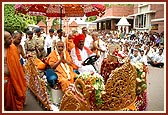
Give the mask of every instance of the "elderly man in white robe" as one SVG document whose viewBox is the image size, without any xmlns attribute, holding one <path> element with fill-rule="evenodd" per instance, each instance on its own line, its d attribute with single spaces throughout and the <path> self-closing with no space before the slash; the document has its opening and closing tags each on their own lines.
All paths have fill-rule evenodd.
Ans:
<svg viewBox="0 0 168 115">
<path fill-rule="evenodd" d="M 79 70 L 80 74 L 86 72 L 96 72 L 96 71 L 92 65 L 85 65 L 84 62 L 89 56 L 96 55 L 96 54 L 91 51 L 88 47 L 84 46 L 85 38 L 84 34 L 80 34 L 78 35 L 74 38 L 74 42 L 75 46 L 71 51 L 70 55 L 71 55 L 73 62 L 78 68 L 78 72 Z"/>
<path fill-rule="evenodd" d="M 104 42 L 98 37 L 98 33 L 96 32 L 95 31 L 92 35 L 93 40 L 92 45 L 92 46 L 91 50 L 99 56 L 98 60 L 95 62 L 95 66 L 98 72 L 100 72 L 101 66 L 103 59 L 107 57 L 107 49 L 105 43 L 106 42 Z"/>
</svg>

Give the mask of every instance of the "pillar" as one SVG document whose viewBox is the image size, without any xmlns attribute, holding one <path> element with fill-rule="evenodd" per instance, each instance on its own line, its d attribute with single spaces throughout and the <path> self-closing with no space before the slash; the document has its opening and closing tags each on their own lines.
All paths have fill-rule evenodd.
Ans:
<svg viewBox="0 0 168 115">
<path fill-rule="evenodd" d="M 99 22 L 97 22 L 97 32 L 99 29 Z"/>
<path fill-rule="evenodd" d="M 130 33 L 129 32 L 129 26 L 126 26 L 126 34 Z"/>
<path fill-rule="evenodd" d="M 121 26 L 118 26 L 118 29 L 120 33 L 121 31 Z"/>
<path fill-rule="evenodd" d="M 103 30 L 103 22 L 101 22 L 101 30 Z"/>
<path fill-rule="evenodd" d="M 111 21 L 111 30 L 115 30 L 116 29 L 115 24 L 113 18 Z"/>
</svg>

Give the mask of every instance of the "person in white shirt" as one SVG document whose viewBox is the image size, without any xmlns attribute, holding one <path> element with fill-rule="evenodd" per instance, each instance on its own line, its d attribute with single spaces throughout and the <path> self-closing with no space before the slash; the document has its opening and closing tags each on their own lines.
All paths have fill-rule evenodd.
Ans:
<svg viewBox="0 0 168 115">
<path fill-rule="evenodd" d="M 63 30 L 62 29 L 58 29 L 60 30 L 57 30 L 57 35 L 55 39 L 53 41 L 53 50 L 54 50 L 56 46 L 54 45 L 59 41 L 61 41 L 65 43 L 65 38 L 61 35 L 63 34 Z M 63 45 L 66 46 L 66 44 Z M 66 50 L 66 47 L 65 48 Z"/>
<path fill-rule="evenodd" d="M 21 43 L 20 43 L 22 46 L 25 53 L 25 51 L 24 44 L 26 40 L 26 34 L 24 32 L 22 35 Z"/>
<path fill-rule="evenodd" d="M 152 48 L 149 46 L 147 46 L 145 50 L 145 54 L 147 57 L 147 59 L 148 61 L 153 59 L 153 48 Z"/>
<path fill-rule="evenodd" d="M 99 56 L 98 60 L 95 62 L 95 66 L 98 72 L 100 72 L 101 64 L 103 60 L 103 59 L 107 57 L 107 53 L 106 55 L 107 51 L 107 49 L 105 43 L 99 38 L 98 37 L 98 33 L 97 32 L 93 32 L 92 36 L 93 40 L 93 44 L 92 42 L 93 46 L 91 50 Z"/>
<path fill-rule="evenodd" d="M 91 46 L 93 41 L 92 37 L 89 35 L 88 34 L 87 28 L 85 27 L 82 28 L 82 32 L 85 36 L 85 39 L 84 46 L 88 47 L 90 50 L 92 46 Z"/>
<path fill-rule="evenodd" d="M 130 56 L 130 62 L 132 63 L 136 63 L 134 62 L 140 61 L 140 56 L 137 54 L 139 54 L 139 50 L 135 48 L 133 52 L 133 55 Z"/>
<path fill-rule="evenodd" d="M 45 49 L 47 53 L 48 56 L 51 52 L 52 50 L 53 52 L 52 44 L 54 39 L 55 41 L 56 39 L 56 38 L 54 34 L 54 29 L 50 29 L 49 31 L 49 35 L 46 37 L 45 42 Z"/>
<path fill-rule="evenodd" d="M 147 58 L 149 61 L 153 60 L 158 53 L 159 53 L 159 48 L 158 50 L 157 46 L 152 46 L 154 47 L 150 47 L 150 50 L 148 54 L 147 53 Z"/>
<path fill-rule="evenodd" d="M 148 56 L 144 55 L 144 50 L 141 50 L 140 53 L 140 60 L 138 60 L 146 65 L 148 65 L 147 61 L 147 57 Z"/>
<path fill-rule="evenodd" d="M 84 62 L 89 56 L 96 55 L 96 54 L 91 51 L 88 47 L 84 46 L 85 38 L 84 34 L 80 34 L 76 36 L 75 35 L 74 41 L 75 47 L 72 49 L 70 54 L 72 58 L 74 64 L 78 67 L 78 72 L 79 70 L 80 74 L 84 72 L 96 72 L 93 66 L 91 65 L 85 65 Z"/>
<path fill-rule="evenodd" d="M 163 49 L 159 49 L 159 54 L 156 54 L 156 55 L 153 60 L 149 61 L 148 63 L 155 67 L 163 67 L 164 66 L 164 62 Z"/>
<path fill-rule="evenodd" d="M 159 49 L 156 45 L 154 46 L 153 47 L 153 51 L 154 55 L 158 54 L 159 53 Z"/>
</svg>

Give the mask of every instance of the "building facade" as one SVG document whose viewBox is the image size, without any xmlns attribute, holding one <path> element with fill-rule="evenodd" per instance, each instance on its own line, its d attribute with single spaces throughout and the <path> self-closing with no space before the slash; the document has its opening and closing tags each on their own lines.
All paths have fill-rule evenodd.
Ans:
<svg viewBox="0 0 168 115">
<path fill-rule="evenodd" d="M 117 26 L 116 25 L 123 16 L 126 17 L 131 26 L 129 26 L 129 31 L 130 29 L 134 29 L 137 31 L 150 32 L 148 31 L 156 32 L 160 33 L 164 31 L 164 23 L 165 19 L 164 18 L 165 12 L 164 10 L 166 6 L 164 3 L 159 3 L 161 4 L 142 4 L 124 5 L 112 5 L 111 7 L 107 8 L 103 17 L 99 18 L 93 22 L 96 23 L 97 23 L 97 30 L 117 30 Z"/>
<path fill-rule="evenodd" d="M 134 7 L 134 14 L 130 15 L 129 16 L 129 17 L 133 17 L 134 18 L 133 27 L 135 30 L 140 31 L 144 31 L 148 32 L 151 31 L 160 33 L 164 31 L 164 9 L 165 5 L 163 4 L 135 4 Z"/>
<path fill-rule="evenodd" d="M 112 5 L 108 8 L 106 9 L 105 13 L 102 17 L 97 19 L 97 20 L 94 21 L 94 23 L 97 23 L 97 30 L 117 30 L 118 28 L 117 29 L 117 24 L 122 17 L 126 17 L 128 21 L 131 25 L 130 27 L 129 25 L 129 29 L 133 28 L 133 17 L 129 17 L 126 16 L 133 14 L 134 10 L 133 11 L 134 6 L 132 5 L 119 5 L 115 4 L 117 5 Z"/>
</svg>

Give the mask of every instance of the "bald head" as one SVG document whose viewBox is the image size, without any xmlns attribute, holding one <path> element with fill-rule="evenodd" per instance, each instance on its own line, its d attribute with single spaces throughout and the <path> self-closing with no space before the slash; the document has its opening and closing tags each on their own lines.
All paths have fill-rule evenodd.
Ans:
<svg viewBox="0 0 168 115">
<path fill-rule="evenodd" d="M 56 46 L 61 44 L 62 45 L 63 44 L 64 46 L 64 42 L 62 41 L 58 41 L 57 43 L 56 41 Z"/>
<path fill-rule="evenodd" d="M 13 33 L 13 39 L 15 40 L 12 42 L 16 45 L 21 43 L 22 37 L 22 33 L 18 31 L 17 31 Z"/>
<path fill-rule="evenodd" d="M 6 39 L 10 34 L 8 31 L 4 31 L 4 39 Z"/>
<path fill-rule="evenodd" d="M 63 52 L 64 48 L 64 42 L 60 41 L 59 40 L 56 44 L 56 46 L 58 53 L 59 53 Z"/>
<path fill-rule="evenodd" d="M 12 37 L 10 33 L 6 31 L 4 31 L 4 47 L 6 48 L 10 46 L 12 42 Z"/>
<path fill-rule="evenodd" d="M 98 39 L 98 32 L 93 32 L 92 35 L 92 37 L 94 41 Z"/>
<path fill-rule="evenodd" d="M 92 35 L 94 35 L 98 37 L 98 32 L 93 32 Z"/>
</svg>

